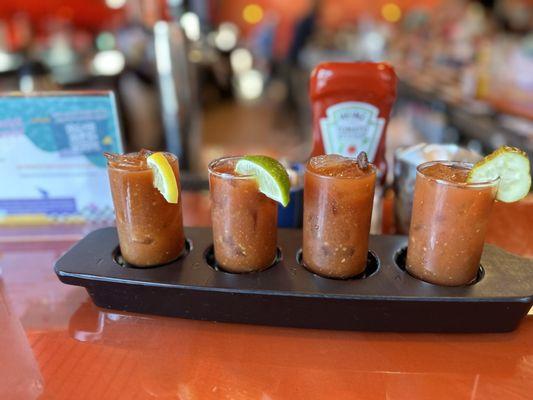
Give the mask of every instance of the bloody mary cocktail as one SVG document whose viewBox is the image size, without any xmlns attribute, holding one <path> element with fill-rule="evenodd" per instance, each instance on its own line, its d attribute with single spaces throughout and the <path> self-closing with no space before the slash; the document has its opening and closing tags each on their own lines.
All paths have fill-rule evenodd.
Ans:
<svg viewBox="0 0 533 400">
<path fill-rule="evenodd" d="M 108 171 L 115 210 L 117 227 L 122 257 L 129 263 L 141 267 L 153 266 L 167 263 L 179 257 L 184 248 L 185 240 L 183 229 L 181 199 L 175 204 L 167 202 L 161 193 L 154 187 L 154 179 L 152 170 L 147 166 L 147 158 L 152 152 L 142 151 L 123 155 L 106 154 L 108 161 Z M 174 173 L 177 182 L 179 194 L 179 169 L 177 157 L 169 153 L 164 153 Z"/>
<path fill-rule="evenodd" d="M 473 164 L 461 162 L 434 161 L 418 166 L 415 186 L 406 267 L 411 274 L 425 281 L 436 284 L 450 286 L 458 286 L 468 284 L 474 280 L 478 272 L 485 236 L 490 214 L 498 188 L 499 179 L 477 183 L 467 183 L 467 176 Z"/>
<path fill-rule="evenodd" d="M 355 159 L 334 155 L 323 155 L 311 158 L 307 165 L 304 184 L 303 258 L 303 262 L 308 269 L 320 275 L 335 278 L 348 278 L 362 273 L 366 268 L 368 249 L 368 244 L 376 176 L 376 169 L 371 163 L 362 169 Z"/>
<path fill-rule="evenodd" d="M 219 158 L 209 164 L 209 178 L 211 201 L 213 236 L 215 259 L 220 266 L 227 271 L 240 273 L 261 270 L 270 266 L 275 261 L 277 250 L 277 203 L 260 192 L 255 177 L 239 175 L 235 172 L 235 167 L 240 157 Z"/>
</svg>

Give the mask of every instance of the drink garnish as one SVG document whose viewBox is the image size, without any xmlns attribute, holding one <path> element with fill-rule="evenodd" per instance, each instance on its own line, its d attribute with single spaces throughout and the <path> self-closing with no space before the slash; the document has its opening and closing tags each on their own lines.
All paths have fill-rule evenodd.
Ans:
<svg viewBox="0 0 533 400">
<path fill-rule="evenodd" d="M 285 207 L 289 203 L 290 195 L 290 182 L 288 174 L 286 170 L 281 163 L 271 157 L 256 155 L 242 157 L 237 163 L 235 167 L 235 172 L 241 175 L 248 175 L 252 176 L 256 179 L 260 192 L 264 194 L 268 197 L 280 203 Z"/>
<path fill-rule="evenodd" d="M 529 192 L 531 186 L 530 163 L 526 153 L 518 148 L 506 146 L 503 146 L 498 149 L 474 165 L 470 171 L 467 178 L 467 183 L 480 183 L 490 181 L 499 178 L 500 181 L 496 199 L 503 202 L 515 202 L 525 197 Z"/>
<path fill-rule="evenodd" d="M 153 185 L 163 196 L 167 202 L 175 204 L 178 203 L 179 192 L 178 190 L 177 181 L 173 170 L 166 156 L 161 152 L 156 152 L 147 157 L 147 164 L 153 173 Z"/>
<path fill-rule="evenodd" d="M 368 167 L 369 163 L 367 154 L 363 151 L 361 151 L 358 155 L 356 159 L 358 165 L 361 170 L 366 170 Z"/>
</svg>

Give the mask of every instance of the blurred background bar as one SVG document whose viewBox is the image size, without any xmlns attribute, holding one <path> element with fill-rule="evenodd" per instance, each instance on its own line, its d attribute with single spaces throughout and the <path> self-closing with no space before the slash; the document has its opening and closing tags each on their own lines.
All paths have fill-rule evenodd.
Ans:
<svg viewBox="0 0 533 400">
<path fill-rule="evenodd" d="M 400 79 L 398 100 L 388 131 L 387 157 L 391 167 L 395 149 L 423 141 L 427 143 L 455 143 L 479 153 L 486 153 L 503 144 L 519 146 L 533 156 L 533 0 L 380 0 L 372 2 L 360 0 L 48 0 L 18 0 L 0 2 L 0 90 L 29 92 L 56 89 L 113 89 L 117 94 L 126 149 L 132 151 L 142 148 L 167 149 L 179 155 L 185 187 L 204 188 L 208 160 L 227 154 L 262 153 L 284 159 L 287 164 L 306 161 L 311 149 L 310 107 L 308 96 L 308 76 L 315 65 L 326 60 L 358 60 L 387 61 L 393 64 Z"/>
</svg>

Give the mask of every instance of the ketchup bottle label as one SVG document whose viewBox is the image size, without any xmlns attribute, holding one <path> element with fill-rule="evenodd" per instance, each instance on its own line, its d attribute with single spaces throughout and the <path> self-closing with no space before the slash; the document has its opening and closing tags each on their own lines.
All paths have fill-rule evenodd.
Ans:
<svg viewBox="0 0 533 400">
<path fill-rule="evenodd" d="M 385 123 L 385 118 L 379 118 L 379 108 L 367 103 L 354 101 L 347 101 L 338 103 L 327 108 L 326 113 L 326 117 L 320 119 L 320 124 L 322 140 L 326 154 L 334 153 L 350 157 L 355 157 L 359 152 L 364 151 L 367 153 L 369 160 L 374 160 L 379 146 Z"/>
</svg>

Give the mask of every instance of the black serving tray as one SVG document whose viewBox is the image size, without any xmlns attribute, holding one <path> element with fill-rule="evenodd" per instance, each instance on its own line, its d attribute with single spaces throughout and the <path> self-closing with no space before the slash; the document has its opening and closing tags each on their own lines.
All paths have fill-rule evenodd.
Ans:
<svg viewBox="0 0 533 400">
<path fill-rule="evenodd" d="M 311 273 L 299 264 L 298 258 L 302 237 L 300 230 L 280 229 L 278 235 L 280 253 L 279 262 L 262 272 L 243 274 L 228 273 L 211 266 L 212 237 L 210 228 L 185 228 L 189 252 L 177 261 L 155 268 L 133 268 L 117 264 L 118 240 L 116 228 L 104 228 L 91 233 L 75 245 L 55 263 L 55 271 L 61 282 L 85 287 L 96 305 L 104 308 L 193 319 L 294 327 L 374 331 L 419 332 L 502 332 L 514 330 L 533 304 L 533 261 L 512 255 L 492 245 L 486 245 L 482 256 L 480 272 L 475 283 L 461 287 L 443 287 L 421 281 L 406 273 L 403 266 L 407 238 L 403 236 L 371 236 L 368 269 L 359 279 L 337 280 L 324 278 Z"/>
</svg>

